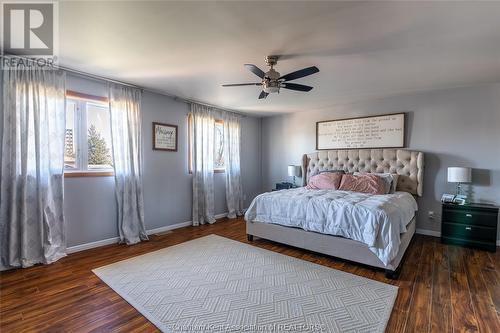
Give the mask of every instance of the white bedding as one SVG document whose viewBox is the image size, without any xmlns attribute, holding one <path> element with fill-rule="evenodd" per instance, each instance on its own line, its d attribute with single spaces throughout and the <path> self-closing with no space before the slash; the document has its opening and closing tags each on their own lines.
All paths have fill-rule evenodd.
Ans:
<svg viewBox="0 0 500 333">
<path fill-rule="evenodd" d="M 344 237 L 365 243 L 374 254 L 386 265 L 397 255 L 400 242 L 400 234 L 406 232 L 406 226 L 414 216 L 417 209 L 417 203 L 413 196 L 406 192 L 397 192 L 393 194 L 381 195 L 374 195 L 355 192 L 334 190 L 309 190 L 303 187 L 295 189 L 277 191 L 264 193 L 256 197 L 252 202 L 245 215 L 247 221 L 276 224 L 301 228 L 305 230 Z"/>
</svg>

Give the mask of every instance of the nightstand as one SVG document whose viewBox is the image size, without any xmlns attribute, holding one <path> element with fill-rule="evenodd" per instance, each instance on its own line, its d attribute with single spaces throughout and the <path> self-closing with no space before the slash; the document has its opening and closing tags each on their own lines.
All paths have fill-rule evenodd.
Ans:
<svg viewBox="0 0 500 333">
<path fill-rule="evenodd" d="M 287 182 L 282 182 L 280 183 L 276 183 L 276 185 L 275 189 L 272 189 L 272 191 L 277 191 L 285 189 L 288 189 L 297 188 L 297 186 L 291 183 Z"/>
<path fill-rule="evenodd" d="M 448 244 L 463 245 L 476 248 L 488 250 L 494 252 L 496 251 L 496 239 L 499 208 L 493 205 L 479 204 L 458 205 L 454 204 L 442 203 L 442 219 L 441 242 Z"/>
</svg>

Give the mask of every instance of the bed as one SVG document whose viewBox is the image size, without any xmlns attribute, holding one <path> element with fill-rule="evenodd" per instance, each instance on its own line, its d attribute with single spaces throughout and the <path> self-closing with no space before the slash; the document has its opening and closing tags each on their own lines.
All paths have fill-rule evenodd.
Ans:
<svg viewBox="0 0 500 333">
<path fill-rule="evenodd" d="M 310 176 L 322 171 L 343 169 L 347 172 L 394 173 L 399 175 L 396 192 L 388 195 L 376 196 L 346 191 L 308 190 L 304 187 L 293 189 L 264 193 L 256 197 L 245 214 L 247 235 L 250 242 L 254 236 L 332 256 L 375 267 L 385 269 L 387 277 L 396 278 L 405 252 L 415 232 L 416 197 L 422 196 L 423 190 L 424 156 L 423 152 L 400 149 L 354 149 L 352 150 L 327 150 L 303 155 L 302 164 L 302 185 L 306 186 Z"/>
</svg>

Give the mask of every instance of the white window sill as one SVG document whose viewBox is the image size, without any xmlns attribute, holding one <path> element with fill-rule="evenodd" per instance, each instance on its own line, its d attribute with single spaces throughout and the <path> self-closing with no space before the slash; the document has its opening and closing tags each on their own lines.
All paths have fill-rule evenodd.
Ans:
<svg viewBox="0 0 500 333">
<path fill-rule="evenodd" d="M 90 171 L 90 170 L 85 171 L 77 170 L 65 170 L 64 173 L 64 177 L 66 178 L 81 177 L 110 177 L 114 176 L 114 171 L 112 170 L 95 170 Z"/>
</svg>

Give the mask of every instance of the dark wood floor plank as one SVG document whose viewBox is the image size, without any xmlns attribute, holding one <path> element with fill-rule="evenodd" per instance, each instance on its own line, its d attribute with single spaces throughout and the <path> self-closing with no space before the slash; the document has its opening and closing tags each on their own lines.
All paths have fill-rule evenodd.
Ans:
<svg viewBox="0 0 500 333">
<path fill-rule="evenodd" d="M 426 236 L 423 245 L 421 259 L 417 271 L 414 288 L 408 312 L 409 314 L 405 328 L 405 332 L 428 332 L 430 325 L 430 318 L 432 302 L 432 282 L 434 255 L 434 240 Z"/>
<path fill-rule="evenodd" d="M 487 331 L 496 328 L 493 314 L 497 314 L 500 291 L 498 281 L 498 255 L 475 250 L 468 252 L 462 248 L 440 244 L 438 239 L 426 236 L 416 235 L 410 245 L 398 280 L 387 280 L 383 271 L 261 239 L 257 239 L 251 243 L 246 240 L 244 220 L 221 220 L 213 225 L 181 228 L 167 234 L 150 237 L 150 241 L 132 246 L 116 244 L 72 254 L 51 265 L 39 266 L 0 273 L 0 332 L 158 332 L 155 326 L 92 273 L 92 269 L 177 244 L 213 233 L 252 245 L 383 282 L 398 286 L 399 290 L 386 332 L 449 332 L 452 324 L 455 332 Z M 465 256 L 471 262 L 467 266 L 464 262 Z M 484 317 L 480 311 L 486 311 Z"/>
<path fill-rule="evenodd" d="M 472 303 L 475 311 L 479 329 L 482 332 L 500 332 L 500 322 L 495 306 L 488 288 L 483 278 L 482 271 L 482 266 L 474 260 L 474 251 L 468 250 L 464 261 L 466 273 L 467 274 Z"/>
<path fill-rule="evenodd" d="M 403 311 L 396 309 L 394 309 L 391 314 L 391 316 L 388 323 L 386 328 L 386 332 L 403 332 L 405 331 L 405 327 L 407 316 L 407 311 Z"/>
<path fill-rule="evenodd" d="M 417 238 L 412 242 L 412 246 L 408 250 L 407 257 L 405 258 L 405 262 L 402 268 L 398 281 L 398 288 L 399 286 L 398 295 L 394 307 L 396 309 L 407 312 L 409 309 L 411 300 L 413 293 L 420 260 L 422 254 L 423 242 L 421 238 Z"/>
<path fill-rule="evenodd" d="M 500 315 L 500 279 L 497 270 L 482 269 L 481 271 L 483 279 L 484 279 L 486 287 L 495 306 L 498 315 Z"/>
<path fill-rule="evenodd" d="M 488 252 L 480 250 L 474 249 L 469 249 L 468 253 L 473 262 L 478 265 L 481 266 L 482 269 L 486 269 L 495 270 L 495 263 L 490 256 Z"/>
<path fill-rule="evenodd" d="M 422 239 L 417 237 L 412 242 L 406 254 L 405 263 L 400 273 L 399 279 L 397 280 L 398 292 L 398 296 L 395 302 L 393 311 L 392 313 L 386 330 L 390 332 L 404 332 L 405 330 L 410 305 L 412 298 L 419 264 L 422 253 L 423 242 Z"/>
<path fill-rule="evenodd" d="M 449 263 L 447 248 L 445 245 L 439 243 L 435 243 L 434 254 L 434 265 L 432 287 L 432 306 L 431 317 L 430 332 L 440 332 L 442 333 L 453 332 L 452 317 L 451 289 Z"/>
<path fill-rule="evenodd" d="M 405 332 L 429 332 L 430 322 L 432 291 L 432 264 L 421 264 L 418 271 L 411 302 L 406 325 Z"/>
<path fill-rule="evenodd" d="M 452 312 L 452 321 L 454 332 L 479 332 L 478 324 L 472 303 L 469 285 L 464 265 L 464 261 L 465 249 L 455 246 L 449 246 L 448 249 L 450 268 L 450 282 L 451 290 Z"/>
</svg>

